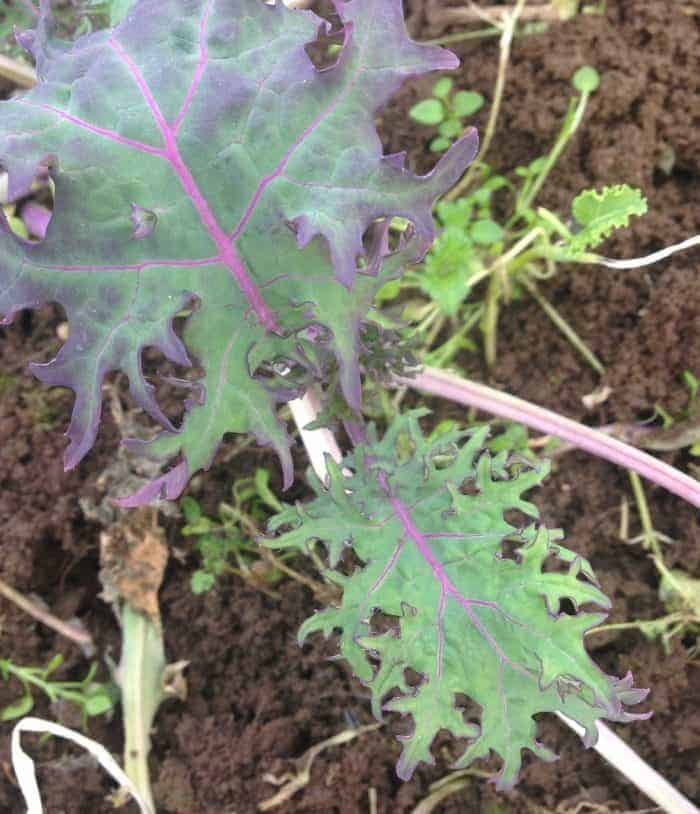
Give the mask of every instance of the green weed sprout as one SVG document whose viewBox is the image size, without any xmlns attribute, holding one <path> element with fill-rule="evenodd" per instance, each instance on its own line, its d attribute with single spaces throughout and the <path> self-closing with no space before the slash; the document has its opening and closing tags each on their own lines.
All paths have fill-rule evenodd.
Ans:
<svg viewBox="0 0 700 814">
<path fill-rule="evenodd" d="M 659 578 L 658 595 L 667 612 L 662 617 L 646 620 L 638 620 L 602 625 L 591 629 L 588 633 L 592 635 L 603 632 L 637 630 L 649 640 L 659 640 L 667 654 L 670 650 L 671 640 L 676 637 L 693 640 L 688 645 L 688 657 L 694 659 L 700 651 L 700 581 L 685 571 L 677 568 L 672 569 L 667 566 L 663 554 L 661 543 L 674 543 L 672 539 L 655 530 L 641 479 L 635 472 L 628 472 L 642 530 L 639 536 L 631 538 L 621 535 L 628 544 L 641 544 L 653 563 Z"/>
<path fill-rule="evenodd" d="M 4 681 L 16 680 L 21 684 L 23 692 L 18 700 L 0 709 L 0 721 L 7 722 L 16 720 L 29 714 L 34 706 L 33 688 L 45 694 L 52 704 L 62 701 L 70 703 L 80 710 L 85 729 L 88 718 L 106 714 L 114 708 L 118 697 L 118 690 L 113 683 L 101 683 L 94 680 L 98 665 L 93 663 L 83 681 L 57 681 L 51 677 L 63 665 L 63 657 L 57 653 L 45 667 L 28 667 L 17 665 L 9 659 L 0 659 L 0 675 Z"/>
<path fill-rule="evenodd" d="M 274 495 L 269 485 L 269 471 L 258 468 L 254 477 L 238 480 L 232 489 L 233 505 L 223 502 L 219 507 L 218 518 L 207 517 L 198 502 L 190 496 L 184 497 L 179 504 L 187 524 L 181 529 L 184 536 L 195 538 L 194 548 L 201 559 L 201 565 L 191 576 L 191 591 L 198 595 L 206 593 L 214 588 L 219 578 L 228 572 L 238 575 L 258 588 L 275 584 L 282 578 L 282 573 L 266 565 L 262 570 L 255 565 L 260 564 L 260 549 L 255 540 L 273 512 L 281 511 L 282 505 Z"/>
<path fill-rule="evenodd" d="M 557 161 L 582 122 L 589 100 L 601 83 L 597 70 L 585 65 L 571 77 L 575 92 L 556 140 L 548 154 L 514 170 L 512 176 L 496 174 L 483 162 L 480 167 L 479 186 L 452 200 L 443 199 L 436 207 L 435 216 L 441 232 L 424 262 L 405 275 L 401 285 L 392 284 L 380 292 L 379 302 L 393 299 L 402 290 L 418 291 L 424 299 L 404 301 L 403 314 L 423 338 L 427 351 L 423 361 L 436 367 L 448 366 L 462 349 L 475 350 L 472 332 L 478 328 L 482 335 L 486 360 L 491 367 L 497 356 L 497 328 L 502 305 L 527 293 L 537 301 L 553 322 L 597 373 L 603 374 L 603 365 L 537 288 L 537 282 L 552 276 L 560 263 L 597 263 L 600 258 L 592 251 L 617 229 L 627 227 L 631 217 L 645 215 L 648 205 L 640 192 L 625 185 L 583 191 L 573 202 L 570 218 L 563 219 L 535 202 Z M 446 115 L 440 96 L 450 95 L 446 84 L 434 89 L 435 98 L 420 104 L 423 117 Z M 448 339 L 440 345 L 438 341 L 448 322 L 451 328 Z M 507 201 L 505 217 L 496 214 L 495 201 L 500 196 L 499 213 Z M 485 293 L 475 291 L 480 283 L 489 281 Z"/>
<path fill-rule="evenodd" d="M 438 128 L 439 135 L 430 142 L 430 150 L 437 153 L 445 152 L 464 131 L 466 119 L 479 111 L 484 106 L 484 97 L 476 92 L 463 90 L 454 92 L 454 82 L 451 78 L 443 77 L 434 84 L 431 98 L 425 99 L 413 106 L 409 113 L 410 117 L 421 125 Z"/>
</svg>

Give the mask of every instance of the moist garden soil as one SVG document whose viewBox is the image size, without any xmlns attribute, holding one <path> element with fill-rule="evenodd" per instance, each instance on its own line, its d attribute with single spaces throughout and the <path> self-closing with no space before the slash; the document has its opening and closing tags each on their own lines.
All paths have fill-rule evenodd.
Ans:
<svg viewBox="0 0 700 814">
<path fill-rule="evenodd" d="M 269 780 L 293 772 L 306 749 L 348 728 L 371 722 L 366 692 L 332 656 L 333 646 L 316 639 L 300 650 L 295 641 L 297 628 L 318 604 L 307 589 L 292 581 L 281 583 L 276 601 L 233 577 L 202 598 L 192 595 L 188 582 L 196 561 L 175 520 L 164 521 L 173 553 L 161 596 L 169 660 L 188 660 L 188 699 L 168 702 L 158 715 L 151 766 L 159 811 L 174 814 L 250 814 L 277 790 Z M 612 256 L 639 256 L 700 231 L 700 10 L 692 0 L 608 0 L 606 16 L 584 16 L 516 41 L 500 125 L 488 160 L 502 173 L 536 158 L 550 145 L 568 104 L 571 74 L 582 64 L 594 64 L 602 74 L 601 90 L 593 97 L 583 128 L 562 159 L 542 197 L 542 203 L 565 216 L 577 191 L 625 181 L 642 188 L 649 199 L 650 214 L 604 248 Z M 589 412 L 580 399 L 601 384 L 535 305 L 526 299 L 507 307 L 501 321 L 497 366 L 489 375 L 475 354 L 459 360 L 469 375 L 593 425 L 640 420 L 658 403 L 673 414 L 683 410 L 687 395 L 680 378 L 687 369 L 700 377 L 700 256 L 697 250 L 648 270 L 617 272 L 590 268 L 564 269 L 543 290 L 606 365 L 610 398 Z M 101 654 L 119 655 L 119 631 L 113 614 L 99 597 L 97 525 L 86 520 L 78 501 L 97 496 L 96 482 L 115 454 L 118 432 L 108 415 L 95 450 L 76 472 L 63 474 L 61 460 L 71 395 L 43 388 L 25 372 L 29 359 L 48 360 L 60 345 L 56 330 L 63 316 L 51 308 L 21 317 L 0 333 L 0 575 L 17 589 L 46 603 L 60 618 L 78 617 L 95 637 Z M 614 605 L 612 622 L 663 616 L 656 572 L 642 548 L 620 540 L 621 500 L 631 501 L 630 533 L 640 532 L 626 473 L 574 451 L 557 459 L 552 477 L 535 497 L 548 524 L 565 528 L 570 546 L 590 559 Z M 634 672 L 638 686 L 651 687 L 652 719 L 617 729 L 636 750 L 687 795 L 700 803 L 700 660 L 687 657 L 689 641 L 673 640 L 669 652 L 634 631 L 591 638 L 592 654 L 608 673 Z M 419 768 L 411 783 L 400 783 L 394 772 L 399 724 L 391 719 L 383 728 L 321 754 L 313 765 L 309 785 L 276 810 L 280 813 L 408 814 L 447 771 L 458 747 L 446 736 L 435 746 L 436 766 Z M 544 720 L 541 737 L 562 756 L 553 766 L 527 760 L 521 782 L 513 793 L 500 797 L 489 783 L 477 778 L 435 810 L 445 813 L 573 811 L 583 800 L 618 812 L 646 808 L 650 803 L 554 720 Z M 112 811 L 107 778 L 72 747 L 26 737 L 37 763 L 49 814 L 99 814 Z M 61 677 L 82 678 L 89 666 L 82 653 L 2 600 L 0 607 L 0 655 L 26 665 L 43 664 L 58 651 L 66 657 Z M 655 526 L 676 542 L 666 547 L 667 564 L 700 578 L 700 531 L 695 510 L 660 490 L 646 489 Z M 408 108 L 430 91 L 432 79 L 407 84 L 379 121 L 387 151 L 407 150 L 413 167 L 426 171 L 434 160 L 426 148 L 432 133 L 409 122 Z M 275 462 L 260 450 L 225 461 L 227 446 L 213 469 L 190 488 L 211 513 L 236 479 Z M 491 98 L 498 52 L 495 39 L 455 47 L 463 61 L 457 83 Z M 0 811 L 18 814 L 24 810 L 9 767 L 9 725 L 0 726 Z M 120 718 L 91 720 L 89 733 L 116 754 L 122 749 Z M 417 39 L 448 33 L 428 22 L 424 0 L 409 0 L 410 24 Z M 69 709 L 50 708 L 37 696 L 36 713 L 78 724 Z M 0 705 L 17 698 L 17 686 L 0 684 Z M 433 403 L 439 416 L 462 416 L 455 406 Z M 682 451 L 666 457 L 685 470 L 692 460 Z"/>
</svg>

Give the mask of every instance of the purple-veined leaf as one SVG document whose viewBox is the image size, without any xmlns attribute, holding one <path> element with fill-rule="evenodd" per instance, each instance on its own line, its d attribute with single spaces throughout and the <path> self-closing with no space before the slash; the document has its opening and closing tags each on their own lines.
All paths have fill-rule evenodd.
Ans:
<svg viewBox="0 0 700 814">
<path fill-rule="evenodd" d="M 455 767 L 462 768 L 494 751 L 503 762 L 496 781 L 501 789 L 515 784 L 525 748 L 546 761 L 556 756 L 537 739 L 535 714 L 559 711 L 585 728 L 585 743 L 590 746 L 597 739 L 596 719 L 626 721 L 649 716 L 629 713 L 625 707 L 643 701 L 648 691 L 633 688 L 631 674 L 620 679 L 604 674 L 586 654 L 584 633 L 599 623 L 611 605 L 599 587 L 589 562 L 560 545 L 562 534 L 537 524 L 538 509 L 521 496 L 544 479 L 549 466 L 484 453 L 488 427 L 464 433 L 454 429 L 431 441 L 423 437 L 418 421 L 421 411 L 397 418 L 380 442 L 374 433 L 339 465 L 328 456 L 329 486 L 315 480 L 316 499 L 303 506 L 288 508 L 273 519 L 270 530 L 283 532 L 267 544 L 275 548 L 305 551 L 310 542 L 321 541 L 329 554 L 327 577 L 342 589 L 342 602 L 313 616 L 300 629 L 301 642 L 312 632 L 340 633 L 340 652 L 370 691 L 375 716 L 388 709 L 413 717 L 412 733 L 402 738 L 404 745 L 397 771 L 406 780 L 421 761 L 432 763 L 431 744 L 442 729 L 469 741 Z M 458 696 L 467 695 L 480 711 L 465 713 Z M 351 549 L 360 565 L 343 560 L 346 549 Z M 407 670 L 420 675 L 420 683 L 408 682 Z M 573 612 L 561 609 L 562 600 L 570 601 Z M 545 563 L 559 562 L 559 569 L 545 569 Z M 513 512 L 524 519 L 514 526 Z M 387 618 L 396 624 L 387 632 Z"/>
<path fill-rule="evenodd" d="M 373 116 L 408 76 L 455 67 L 457 59 L 446 50 L 414 44 L 406 35 L 400 0 L 336 0 L 342 45 L 334 66 L 317 69 L 306 48 L 328 25 L 313 14 L 255 0 L 136 0 L 121 25 L 65 44 L 52 36 L 49 2 L 42 0 L 38 27 L 20 38 L 35 57 L 40 84 L 27 94 L 2 104 L 0 120 L 0 164 L 9 172 L 9 194 L 14 200 L 27 192 L 36 176 L 49 170 L 55 183 L 56 208 L 43 242 L 27 243 L 5 228 L 0 236 L 0 311 L 8 320 L 19 310 L 55 301 L 66 309 L 72 332 L 54 361 L 32 368 L 43 382 L 72 388 L 76 395 L 65 465 L 73 468 L 91 448 L 100 422 L 102 381 L 110 371 L 127 373 L 133 400 L 165 428 L 146 452 L 175 466 L 124 505 L 179 495 L 192 473 L 207 466 L 226 432 L 251 433 L 278 452 L 288 484 L 292 475 L 289 440 L 274 407 L 300 390 L 258 374 L 265 366 L 301 369 L 318 376 L 317 356 L 325 352 L 337 359 L 345 398 L 356 410 L 360 400 L 358 354 L 360 327 L 378 287 L 404 263 L 422 258 L 433 239 L 432 204 L 457 179 L 476 153 L 476 136 L 470 131 L 425 178 L 407 171 L 403 156 L 383 156 Z M 181 366 L 195 358 L 205 374 L 179 428 L 170 425 L 141 369 L 142 350 L 150 345 Z M 413 222 L 413 236 L 397 256 L 388 257 L 385 239 L 365 240 L 372 224 L 398 215 Z M 181 340 L 173 330 L 172 319 L 185 307 L 193 308 Z"/>
</svg>

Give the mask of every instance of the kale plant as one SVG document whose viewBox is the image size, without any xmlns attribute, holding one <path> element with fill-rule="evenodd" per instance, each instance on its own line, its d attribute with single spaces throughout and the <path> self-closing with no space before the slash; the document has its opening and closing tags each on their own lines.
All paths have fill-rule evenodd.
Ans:
<svg viewBox="0 0 700 814">
<path fill-rule="evenodd" d="M 13 233 L 3 218 L 0 254 L 0 309 L 8 323 L 20 310 L 58 302 L 66 310 L 71 334 L 54 360 L 31 368 L 44 383 L 71 388 L 76 394 L 64 466 L 75 467 L 92 448 L 100 422 L 103 381 L 114 370 L 127 374 L 132 400 L 163 427 L 156 440 L 128 442 L 169 469 L 122 504 L 125 508 L 178 497 L 193 474 L 209 467 L 224 434 L 248 434 L 277 452 L 287 487 L 294 478 L 288 433 L 276 408 L 337 376 L 356 448 L 317 490 L 312 504 L 284 511 L 274 525 L 284 532 L 273 545 L 304 549 L 314 539 L 327 546 L 329 577 L 343 589 L 342 603 L 313 618 L 301 632 L 341 630 L 340 651 L 371 690 L 375 714 L 387 708 L 413 717 L 398 771 L 407 778 L 419 761 L 431 761 L 431 743 L 441 728 L 469 741 L 460 766 L 494 751 L 502 758 L 501 787 L 515 782 L 523 747 L 548 760 L 552 752 L 535 740 L 535 714 L 559 710 L 586 727 L 586 743 L 595 741 L 595 719 L 629 720 L 625 707 L 645 696 L 630 681 L 604 675 L 585 654 L 583 636 L 601 617 L 582 606 L 608 607 L 588 563 L 560 545 L 560 535 L 538 524 L 536 508 L 521 496 L 542 481 L 547 468 L 484 450 L 486 430 L 465 436 L 455 431 L 426 443 L 414 417 L 397 419 L 382 437 L 362 426 L 360 355 L 377 290 L 423 258 L 434 240 L 433 205 L 462 175 L 478 149 L 471 129 L 447 151 L 431 174 L 418 178 L 406 166 L 404 154 L 384 156 L 373 117 L 407 77 L 457 67 L 456 57 L 440 48 L 415 44 L 406 34 L 400 0 L 335 0 L 330 20 L 259 0 L 135 0 L 122 22 L 69 43 L 56 38 L 48 0 L 43 0 L 36 28 L 19 39 L 36 60 L 37 88 L 1 105 L 0 162 L 9 174 L 9 199 L 22 200 L 37 178 L 52 178 L 56 206 L 44 238 L 33 242 Z M 202 375 L 183 380 L 186 413 L 179 427 L 168 421 L 141 366 L 148 346 L 183 368 L 196 364 Z M 467 718 L 457 699 L 466 693 L 479 708 Z M 379 632 L 377 614 L 395 620 L 390 632 Z M 407 224 L 397 237 L 389 228 L 397 217 Z M 417 686 L 407 684 L 408 668 L 422 676 Z M 174 319 L 188 313 L 181 336 Z M 564 566 L 563 572 L 544 568 L 552 560 Z M 332 40 L 337 47 L 311 48 Z M 350 547 L 359 566 L 347 561 Z"/>
</svg>

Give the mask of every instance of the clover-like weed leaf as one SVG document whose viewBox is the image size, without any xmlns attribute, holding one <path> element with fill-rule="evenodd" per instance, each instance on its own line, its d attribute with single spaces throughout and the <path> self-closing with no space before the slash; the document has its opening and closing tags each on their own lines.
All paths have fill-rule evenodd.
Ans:
<svg viewBox="0 0 700 814">
<path fill-rule="evenodd" d="M 431 442 L 422 437 L 417 412 L 396 421 L 380 442 L 373 436 L 367 447 L 359 446 L 341 467 L 330 462 L 329 487 L 316 483 L 317 498 L 302 508 L 289 508 L 275 518 L 271 528 L 282 533 L 268 545 L 303 550 L 311 541 L 322 540 L 330 558 L 328 576 L 343 589 L 341 604 L 315 614 L 299 631 L 302 642 L 311 632 L 340 633 L 340 652 L 370 690 L 374 712 L 379 717 L 383 708 L 412 716 L 412 733 L 405 738 L 397 773 L 407 779 L 420 761 L 432 763 L 431 743 L 442 728 L 469 742 L 455 766 L 463 767 L 493 751 L 503 760 L 497 783 L 504 789 L 516 782 L 524 748 L 549 761 L 555 755 L 536 739 L 535 714 L 559 711 L 585 727 L 587 744 L 595 742 L 597 718 L 624 721 L 634 718 L 624 707 L 642 701 L 647 691 L 633 689 L 631 676 L 619 679 L 604 674 L 588 656 L 582 639 L 605 615 L 583 607 L 609 608 L 588 562 L 560 545 L 561 535 L 537 523 L 537 508 L 521 496 L 544 479 L 548 466 L 485 453 L 486 427 L 466 433 L 453 429 Z M 481 712 L 468 715 L 458 699 L 466 694 Z"/>
<path fill-rule="evenodd" d="M 76 395 L 65 466 L 74 467 L 92 446 L 100 419 L 102 381 L 111 370 L 127 374 L 134 400 L 166 428 L 147 450 L 154 458 L 179 462 L 126 504 L 177 496 L 192 473 L 206 467 L 225 432 L 251 433 L 278 451 L 288 483 L 293 475 L 286 432 L 276 418 L 275 403 L 298 394 L 299 384 L 284 386 L 276 372 L 299 368 L 318 375 L 319 343 L 337 360 L 346 399 L 354 409 L 360 406 L 358 356 L 361 323 L 384 276 L 398 273 L 399 257 L 385 259 L 387 241 L 367 237 L 376 221 L 400 215 L 413 223 L 413 236 L 401 250 L 401 262 L 421 259 L 433 239 L 432 207 L 435 199 L 456 181 L 476 152 L 476 135 L 467 133 L 426 177 L 416 177 L 405 168 L 403 155 L 384 156 L 374 123 L 375 114 L 407 76 L 456 67 L 457 59 L 446 50 L 415 44 L 406 35 L 400 0 L 334 2 L 342 45 L 333 66 L 315 63 L 308 48 L 319 32 L 328 36 L 328 24 L 310 11 L 294 11 L 257 0 L 135 0 L 121 24 L 65 44 L 54 38 L 48 0 L 42 0 L 38 27 L 20 38 L 36 59 L 39 84 L 27 94 L 2 104 L 0 119 L 0 163 L 9 173 L 10 198 L 25 194 L 38 174 L 50 172 L 55 184 L 56 207 L 44 241 L 29 243 L 4 228 L 0 238 L 0 310 L 9 320 L 17 310 L 57 301 L 67 310 L 71 336 L 54 361 L 33 368 L 45 383 L 71 387 Z M 181 366 L 194 359 L 205 371 L 180 428 L 171 427 L 141 369 L 144 347 L 153 346 Z M 173 318 L 186 307 L 191 313 L 181 339 L 173 327 Z"/>
</svg>

